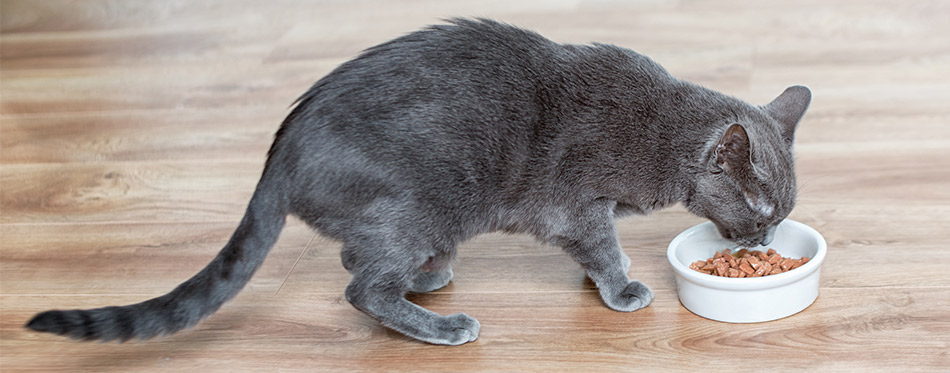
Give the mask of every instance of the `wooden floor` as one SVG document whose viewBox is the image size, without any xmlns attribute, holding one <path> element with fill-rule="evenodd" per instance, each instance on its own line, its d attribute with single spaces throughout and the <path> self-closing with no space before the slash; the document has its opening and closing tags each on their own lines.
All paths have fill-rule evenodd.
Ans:
<svg viewBox="0 0 950 373">
<path fill-rule="evenodd" d="M 665 0 L 634 1 L 256 1 L 67 1 L 2 0 L 0 174 L 0 371 L 32 371 L 246 371 L 405 370 L 576 371 L 679 370 L 937 371 L 950 368 L 950 21 L 950 2 L 820 1 L 769 2 Z M 427 346 L 391 332 L 345 303 L 342 294 L 349 277 L 340 264 L 337 245 L 292 220 L 266 263 L 242 294 L 194 329 L 153 341 L 122 344 L 80 343 L 26 331 L 22 326 L 36 311 L 132 303 L 165 293 L 200 269 L 222 247 L 237 224 L 261 170 L 270 139 L 294 99 L 318 78 L 365 48 L 450 16 L 487 16 L 530 28 L 560 42 L 611 42 L 650 55 L 676 75 L 761 105 L 792 84 L 810 85 L 816 98 L 798 133 L 796 150 L 801 191 L 794 218 L 818 229 L 830 243 L 817 302 L 799 315 L 768 323 L 738 325 L 708 321 L 681 307 L 664 249 L 677 233 L 702 221 L 678 207 L 618 222 L 622 243 L 634 262 L 630 273 L 656 290 L 653 305 L 631 314 L 606 309 L 578 266 L 556 248 L 544 246 L 525 236 L 486 235 L 463 245 L 454 281 L 444 290 L 411 299 L 440 313 L 467 312 L 483 325 L 478 341 L 458 347 Z"/>
</svg>

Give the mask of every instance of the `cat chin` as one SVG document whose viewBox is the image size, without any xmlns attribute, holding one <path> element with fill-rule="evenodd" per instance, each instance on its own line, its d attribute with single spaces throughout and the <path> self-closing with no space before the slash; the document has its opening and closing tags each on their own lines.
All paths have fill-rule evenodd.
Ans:
<svg viewBox="0 0 950 373">
<path fill-rule="evenodd" d="M 737 248 L 752 248 L 767 245 L 766 239 L 763 237 L 749 238 L 751 237 L 738 237 L 733 233 L 726 229 L 719 229 L 720 236 L 724 239 L 734 243 Z M 718 223 L 717 226 L 718 229 Z"/>
<path fill-rule="evenodd" d="M 766 240 L 765 238 L 754 238 L 732 239 L 726 238 L 730 241 L 736 244 L 738 248 L 745 248 L 752 249 L 756 248 L 763 247 L 771 243 L 771 239 Z"/>
<path fill-rule="evenodd" d="M 715 225 L 721 237 L 735 244 L 736 247 L 751 248 L 768 245 L 772 240 L 771 234 L 761 234 L 751 237 L 741 237 L 730 230 L 721 226 L 716 220 L 710 219 Z"/>
</svg>

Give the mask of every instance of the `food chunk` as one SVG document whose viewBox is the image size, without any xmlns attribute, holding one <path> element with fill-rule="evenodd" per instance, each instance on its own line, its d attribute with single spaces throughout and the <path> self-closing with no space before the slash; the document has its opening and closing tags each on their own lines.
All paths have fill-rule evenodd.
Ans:
<svg viewBox="0 0 950 373">
<path fill-rule="evenodd" d="M 783 257 L 770 247 L 766 252 L 754 250 L 741 249 L 734 253 L 729 249 L 715 252 L 713 257 L 703 260 L 698 260 L 689 265 L 690 269 L 703 273 L 717 276 L 737 278 L 754 277 L 759 277 L 783 273 L 799 267 L 808 262 L 811 258 L 805 257 L 795 259 Z"/>
</svg>

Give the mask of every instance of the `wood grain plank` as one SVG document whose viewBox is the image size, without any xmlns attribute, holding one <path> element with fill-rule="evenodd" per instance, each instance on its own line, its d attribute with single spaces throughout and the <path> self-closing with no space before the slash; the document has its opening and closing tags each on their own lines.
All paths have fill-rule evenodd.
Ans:
<svg viewBox="0 0 950 373">
<path fill-rule="evenodd" d="M 950 206 L 950 191 L 946 187 L 946 181 L 950 176 L 950 140 L 937 140 L 933 142 L 927 142 L 849 143 L 814 145 L 805 143 L 796 149 L 797 162 L 796 169 L 800 181 L 802 198 L 806 199 L 847 202 L 853 200 L 874 200 L 880 204 L 886 202 L 908 205 L 937 205 Z"/>
<path fill-rule="evenodd" d="M 0 104 L 3 116 L 20 115 L 36 115 L 53 113 L 139 111 L 162 110 L 199 110 L 218 107 L 259 108 L 266 110 L 284 110 L 315 81 L 343 61 L 339 59 L 309 63 L 288 63 L 277 66 L 264 65 L 256 60 L 225 58 L 221 59 L 190 61 L 178 61 L 161 64 L 125 67 L 111 66 L 72 67 L 52 70 L 20 70 L 0 69 L 4 83 L 0 89 L 4 99 Z"/>
<path fill-rule="evenodd" d="M 397 371 L 439 369 L 451 364 L 466 370 L 504 370 L 516 365 L 530 371 L 575 370 L 698 370 L 733 369 L 738 365 L 769 363 L 769 369 L 848 371 L 859 365 L 906 371 L 925 371 L 943 368 L 950 360 L 946 350 L 950 341 L 950 320 L 943 310 L 950 305 L 950 293 L 945 289 L 907 289 L 879 292 L 858 289 L 823 289 L 818 301 L 800 314 L 772 322 L 755 324 L 727 324 L 699 318 L 680 306 L 673 291 L 658 291 L 656 301 L 648 308 L 632 313 L 613 312 L 602 305 L 593 291 L 573 292 L 465 294 L 434 294 L 415 297 L 417 303 L 443 313 L 464 311 L 479 319 L 483 326 L 479 341 L 454 348 L 425 345 L 390 332 L 344 302 L 341 295 L 305 295 L 282 297 L 271 294 L 242 294 L 213 317 L 191 330 L 155 341 L 118 345 L 74 342 L 24 331 L 20 325 L 31 313 L 24 307 L 41 308 L 63 303 L 55 297 L 1 296 L 5 311 L 0 326 L 2 348 L 10 354 L 4 363 L 25 371 L 68 369 L 106 371 L 133 369 L 145 371 L 194 370 L 223 371 L 236 368 L 256 370 L 392 370 Z M 101 298 L 69 298 L 73 306 L 84 307 L 101 302 Z M 129 297 L 115 296 L 108 300 L 117 303 L 129 301 Z"/>
<path fill-rule="evenodd" d="M 146 222 L 167 221 L 239 221 L 263 169 L 263 159 L 256 161 L 237 161 L 223 160 L 212 163 L 190 162 L 105 163 L 5 165 L 0 172 L 0 181 L 4 186 L 0 193 L 0 199 L 4 212 L 0 219 L 2 223 L 77 222 L 104 222 L 131 221 Z"/>
<path fill-rule="evenodd" d="M 209 262 L 224 245 L 237 225 L 237 221 L 231 223 L 135 223 L 28 225 L 1 225 L 0 231 L 5 241 L 0 249 L 0 295 L 34 294 L 72 296 L 94 294 L 128 294 L 154 296 L 166 293 L 195 274 Z M 276 293 L 315 233 L 297 219 L 290 219 L 280 239 L 244 291 Z"/>
<path fill-rule="evenodd" d="M 163 111 L 108 113 L 92 113 L 85 115 L 18 116 L 5 119 L 0 134 L 0 161 L 7 165 L 18 164 L 67 162 L 179 160 L 183 161 L 242 160 L 263 162 L 272 140 L 286 112 L 277 106 L 276 110 L 240 109 L 185 111 Z"/>
</svg>

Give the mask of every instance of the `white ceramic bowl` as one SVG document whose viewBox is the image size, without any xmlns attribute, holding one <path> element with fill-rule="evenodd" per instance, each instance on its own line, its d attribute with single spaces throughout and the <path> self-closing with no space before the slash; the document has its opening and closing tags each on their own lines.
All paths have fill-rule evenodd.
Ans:
<svg viewBox="0 0 950 373">
<path fill-rule="evenodd" d="M 668 258 L 674 270 L 680 302 L 693 313 L 712 320 L 736 323 L 748 323 L 769 321 L 789 316 L 802 311 L 814 302 L 818 295 L 820 268 L 826 255 L 827 247 L 824 238 L 815 230 L 801 223 L 787 219 L 777 226 L 773 242 L 766 248 L 773 248 L 784 257 L 798 258 L 804 256 L 811 258 L 809 262 L 793 270 L 773 275 L 750 278 L 733 278 L 714 276 L 689 269 L 690 263 L 712 257 L 715 252 L 737 246 L 730 241 L 722 239 L 712 222 L 703 223 L 686 230 L 673 239 L 668 248 Z M 748 248 L 752 249 L 767 250 L 764 248 Z"/>
</svg>

